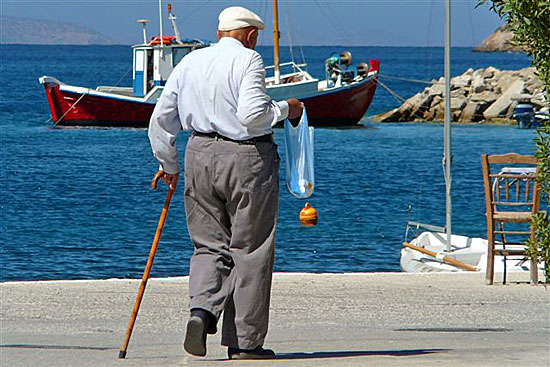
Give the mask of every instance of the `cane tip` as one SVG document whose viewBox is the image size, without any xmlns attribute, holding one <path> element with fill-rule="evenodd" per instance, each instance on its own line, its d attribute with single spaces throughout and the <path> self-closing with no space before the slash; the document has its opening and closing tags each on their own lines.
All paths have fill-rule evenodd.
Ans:
<svg viewBox="0 0 550 367">
<path fill-rule="evenodd" d="M 120 359 L 124 359 L 126 356 L 126 351 L 120 350 L 119 353 L 118 358 Z"/>
</svg>

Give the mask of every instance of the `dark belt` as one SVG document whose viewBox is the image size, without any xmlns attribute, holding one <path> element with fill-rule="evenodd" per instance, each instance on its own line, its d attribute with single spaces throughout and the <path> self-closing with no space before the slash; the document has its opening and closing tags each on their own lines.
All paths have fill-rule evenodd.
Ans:
<svg viewBox="0 0 550 367">
<path fill-rule="evenodd" d="M 205 133 L 201 132 L 193 131 L 193 136 L 208 137 L 214 139 L 227 141 L 237 143 L 239 144 L 252 145 L 263 142 L 273 142 L 273 134 L 267 134 L 262 136 L 250 138 L 245 140 L 237 140 L 226 137 L 215 132 Z"/>
</svg>

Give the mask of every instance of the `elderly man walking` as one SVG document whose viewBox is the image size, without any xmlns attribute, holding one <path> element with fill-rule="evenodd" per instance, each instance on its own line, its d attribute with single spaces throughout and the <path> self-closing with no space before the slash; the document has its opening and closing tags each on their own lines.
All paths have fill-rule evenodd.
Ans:
<svg viewBox="0 0 550 367">
<path fill-rule="evenodd" d="M 242 7 L 230 7 L 220 13 L 217 35 L 219 42 L 214 46 L 194 51 L 182 59 L 169 78 L 150 120 L 149 137 L 154 154 L 164 172 L 164 180 L 173 190 L 177 186 L 179 174 L 178 154 L 175 144 L 179 129 L 192 131 L 185 153 L 185 205 L 188 230 L 195 249 L 190 262 L 190 303 L 191 315 L 187 325 L 184 347 L 188 353 L 199 356 L 206 356 L 206 335 L 217 333 L 217 322 L 223 311 L 222 345 L 227 346 L 229 359 L 263 359 L 274 358 L 275 352 L 262 348 L 267 333 L 278 201 L 278 180 L 279 158 L 272 134 L 272 126 L 281 119 L 300 117 L 304 105 L 296 99 L 274 102 L 266 94 L 264 65 L 261 57 L 255 50 L 259 30 L 265 29 L 263 21 L 254 13 Z"/>
</svg>

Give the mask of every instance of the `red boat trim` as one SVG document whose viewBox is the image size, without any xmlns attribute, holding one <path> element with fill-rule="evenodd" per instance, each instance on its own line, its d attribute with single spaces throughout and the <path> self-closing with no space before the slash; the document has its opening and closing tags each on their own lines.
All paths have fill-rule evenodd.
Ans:
<svg viewBox="0 0 550 367">
<path fill-rule="evenodd" d="M 47 97 L 50 110 L 52 117 L 53 122 L 57 122 L 58 121 L 58 117 L 56 112 L 55 109 L 54 104 L 51 93 L 51 88 L 54 88 L 49 83 L 45 83 L 44 85 L 46 92 Z"/>
</svg>

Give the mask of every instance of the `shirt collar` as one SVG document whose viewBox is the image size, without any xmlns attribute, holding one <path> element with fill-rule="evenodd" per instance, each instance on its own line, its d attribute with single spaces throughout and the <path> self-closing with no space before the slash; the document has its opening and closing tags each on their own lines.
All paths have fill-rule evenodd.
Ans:
<svg viewBox="0 0 550 367">
<path fill-rule="evenodd" d="M 244 47 L 244 45 L 238 40 L 232 37 L 223 37 L 217 42 L 221 44 L 224 43 L 230 43 Z"/>
</svg>

